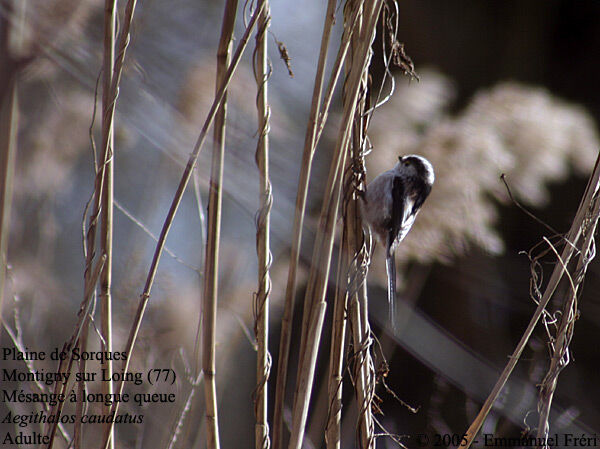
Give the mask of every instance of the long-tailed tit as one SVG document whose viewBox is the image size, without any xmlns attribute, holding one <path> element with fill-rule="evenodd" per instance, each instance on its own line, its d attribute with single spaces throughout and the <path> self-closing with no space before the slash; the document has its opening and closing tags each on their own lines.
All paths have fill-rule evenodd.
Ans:
<svg viewBox="0 0 600 449">
<path fill-rule="evenodd" d="M 380 242 L 385 247 L 386 255 L 386 265 L 388 281 L 388 297 L 390 322 L 395 331 L 395 308 L 396 274 L 394 252 L 399 243 L 404 239 L 414 222 L 416 216 L 430 192 L 435 179 L 433 167 L 429 161 L 423 157 L 418 155 L 399 156 L 399 161 L 394 168 L 378 175 L 367 187 L 363 199 L 362 212 L 364 220 Z"/>
</svg>

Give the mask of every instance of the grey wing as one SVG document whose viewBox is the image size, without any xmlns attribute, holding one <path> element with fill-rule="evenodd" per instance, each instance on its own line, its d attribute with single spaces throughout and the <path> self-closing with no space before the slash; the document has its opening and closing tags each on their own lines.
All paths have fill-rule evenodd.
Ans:
<svg viewBox="0 0 600 449">
<path fill-rule="evenodd" d="M 401 232 L 403 227 L 405 211 L 405 202 L 406 198 L 405 193 L 405 186 L 401 177 L 395 176 L 392 182 L 392 207 L 391 226 L 387 244 L 387 256 L 391 254 L 394 244 Z"/>
</svg>

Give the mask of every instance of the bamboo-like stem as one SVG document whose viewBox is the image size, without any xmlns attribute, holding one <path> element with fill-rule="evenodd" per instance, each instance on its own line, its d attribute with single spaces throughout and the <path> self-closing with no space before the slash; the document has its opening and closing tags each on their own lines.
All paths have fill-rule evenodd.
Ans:
<svg viewBox="0 0 600 449">
<path fill-rule="evenodd" d="M 315 78 L 311 106 L 305 138 L 295 208 L 295 216 L 293 228 L 291 253 L 281 326 L 280 345 L 278 360 L 273 421 L 273 449 L 280 449 L 283 444 L 283 409 L 284 405 L 293 318 L 294 300 L 296 293 L 296 280 L 302 237 L 303 225 L 306 207 L 306 201 L 313 157 L 317 141 L 316 137 L 318 120 L 320 116 L 320 108 L 330 36 L 334 21 L 336 0 L 329 0 L 324 23 L 319 56 Z"/>
<path fill-rule="evenodd" d="M 255 52 L 253 62 L 258 91 L 257 100 L 258 122 L 258 140 L 255 158 L 260 175 L 260 208 L 257 215 L 257 228 L 256 241 L 258 261 L 258 290 L 254 298 L 255 332 L 257 347 L 257 358 L 255 400 L 254 404 L 256 421 L 255 428 L 255 449 L 268 449 L 270 445 L 268 418 L 267 384 L 271 367 L 271 357 L 268 350 L 269 309 L 269 298 L 271 287 L 271 281 L 269 272 L 272 258 L 270 250 L 270 213 L 272 206 L 272 194 L 269 173 L 269 144 L 270 110 L 268 102 L 268 84 L 269 72 L 267 46 L 267 33 L 270 23 L 270 9 L 268 0 L 260 0 L 257 7 L 264 6 L 258 21 Z"/>
<path fill-rule="evenodd" d="M 511 374 L 519 359 L 534 329 L 557 288 L 560 281 L 565 273 L 565 268 L 569 263 L 573 254 L 579 251 L 575 245 L 581 235 L 584 222 L 587 218 L 593 202 L 598 200 L 598 194 L 600 174 L 600 154 L 585 191 L 570 229 L 565 238 L 567 243 L 560 256 L 561 263 L 556 264 L 540 301 L 526 329 L 509 360 L 477 416 L 466 432 L 461 447 L 469 448 L 484 422 L 494 403 Z M 595 220 L 599 220 L 596 215 Z M 587 247 L 584 252 L 587 253 Z"/>
<path fill-rule="evenodd" d="M 117 100 L 111 97 L 111 90 L 114 66 L 115 52 L 116 0 L 105 0 L 104 31 L 103 74 L 102 91 L 102 146 L 105 150 L 105 159 L 99 163 L 105 165 L 101 205 L 101 226 L 100 245 L 102 252 L 106 255 L 106 259 L 100 280 L 101 331 L 103 351 L 112 352 L 112 299 L 111 295 L 112 273 L 113 206 L 114 198 L 114 177 L 113 173 L 114 161 L 114 115 L 115 107 L 111 107 L 111 103 Z M 101 367 L 106 376 L 111 380 L 113 369 L 112 362 L 110 358 L 102 360 Z M 102 393 L 106 395 L 113 395 L 113 380 L 102 382 Z M 113 449 L 114 445 L 114 434 L 112 434 L 107 448 Z M 103 404 L 103 413 L 108 414 L 110 410 L 110 405 Z M 86 343 L 87 338 L 83 338 L 81 345 Z M 107 429 L 111 424 L 106 424 Z"/>
<path fill-rule="evenodd" d="M 301 349 L 292 419 L 292 431 L 289 449 L 300 449 L 302 443 L 310 399 L 314 372 L 314 367 L 309 364 L 315 359 L 320 341 L 322 322 L 318 323 L 326 305 L 324 300 L 328 282 L 334 236 L 334 229 L 337 219 L 342 187 L 342 174 L 348 147 L 351 127 L 353 122 L 363 74 L 367 67 L 369 49 L 374 38 L 377 20 L 382 4 L 382 0 L 376 0 L 371 9 L 363 12 L 367 39 L 362 40 L 354 58 L 347 84 L 348 102 L 344 106 L 342 123 L 334 151 L 322 208 L 305 299 L 305 311 L 309 312 L 306 326 L 302 330 L 302 340 L 306 344 Z"/>
<path fill-rule="evenodd" d="M 344 228 L 338 259 L 338 271 L 336 277 L 336 291 L 335 295 L 330 353 L 330 362 L 328 378 L 328 398 L 329 408 L 325 436 L 327 449 L 341 449 L 341 426 L 343 369 L 344 349 L 346 334 L 346 314 L 348 294 L 347 287 L 348 260 L 345 256 L 347 249 L 346 228 Z"/>
<path fill-rule="evenodd" d="M 205 255 L 203 300 L 201 328 L 202 332 L 202 364 L 205 394 L 205 410 L 206 442 L 208 449 L 216 449 L 220 448 L 216 384 L 216 343 L 215 339 L 218 292 L 219 250 L 220 239 L 223 171 L 225 144 L 227 103 L 227 89 L 223 93 L 222 102 L 216 113 L 215 120 L 208 206 L 208 218 L 207 239 Z M 237 0 L 228 0 L 225 6 L 217 57 L 216 91 L 222 83 L 230 63 L 232 40 L 237 10 Z"/>
<path fill-rule="evenodd" d="M 367 253 L 355 188 L 364 182 L 365 177 L 361 170 L 364 165 L 363 149 L 367 146 L 366 130 L 368 126 L 369 116 L 365 113 L 368 109 L 368 72 L 366 69 L 362 74 L 360 89 L 362 94 L 356 105 L 357 110 L 354 118 L 352 156 L 346 172 L 350 179 L 345 185 L 345 197 L 348 202 L 347 212 L 344 223 L 347 229 L 348 247 L 349 253 L 346 257 L 353 260 L 349 272 L 349 304 L 354 352 L 354 368 L 355 386 L 358 408 L 358 439 L 361 449 L 373 449 L 375 444 L 372 404 L 375 388 L 374 370 L 371 355 L 371 335 L 368 317 L 366 278 Z M 354 33 L 352 40 L 352 51 L 349 56 L 350 61 L 363 39 L 368 38 L 364 21 L 360 25 L 360 33 Z M 368 0 L 364 7 L 367 11 L 372 5 L 372 1 Z M 370 62 L 371 52 L 368 57 Z"/>
<path fill-rule="evenodd" d="M 208 130 L 215 118 L 217 110 L 221 104 L 228 85 L 241 59 L 262 8 L 259 7 L 254 11 L 250 20 L 238 45 L 222 82 L 218 89 L 206 119 L 203 125 L 193 150 L 188 160 L 161 231 L 155 250 L 144 288 L 139 301 L 137 309 L 125 348 L 128 358 L 123 364 L 121 371 L 123 375 L 127 372 L 131 356 L 150 295 L 162 253 L 168 234 L 182 198 L 190 179 L 196 162 L 206 138 Z M 112 404 L 111 413 L 117 413 L 119 406 L 119 401 Z M 120 380 L 116 393 L 121 394 L 124 387 L 124 382 Z M 110 435 L 105 435 L 104 440 L 106 444 Z"/>
<path fill-rule="evenodd" d="M 371 449 L 375 447 L 374 428 L 371 406 L 375 390 L 374 370 L 370 351 L 371 343 L 370 327 L 368 320 L 366 285 L 363 278 L 359 289 L 350 301 L 350 318 L 351 322 L 354 348 L 355 379 L 358 408 L 358 435 L 361 449 Z"/>
</svg>

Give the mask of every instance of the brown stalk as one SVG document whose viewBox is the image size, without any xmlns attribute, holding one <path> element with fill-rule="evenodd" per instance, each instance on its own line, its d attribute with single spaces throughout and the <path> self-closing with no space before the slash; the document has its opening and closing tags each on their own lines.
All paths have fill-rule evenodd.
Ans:
<svg viewBox="0 0 600 449">
<path fill-rule="evenodd" d="M 327 60 L 328 49 L 331 32 L 334 22 L 336 0 L 329 0 L 324 23 L 319 56 L 314 84 L 311 107 L 305 139 L 296 201 L 291 253 L 281 326 L 280 346 L 278 360 L 274 408 L 273 426 L 273 449 L 278 449 L 282 448 L 283 428 L 283 411 L 286 386 L 293 317 L 294 301 L 296 293 L 296 280 L 302 237 L 308 187 L 313 157 L 317 142 L 315 138 L 320 111 L 321 98 Z"/>
<path fill-rule="evenodd" d="M 129 42 L 129 32 L 136 4 L 136 0 L 129 0 L 126 6 L 124 24 L 119 37 L 119 54 L 115 57 L 116 0 L 105 0 L 102 84 L 102 150 L 96 163 L 96 174 L 92 212 L 90 216 L 85 245 L 86 262 L 84 276 L 84 290 L 91 290 L 96 285 L 91 283 L 90 273 L 95 255 L 96 235 L 99 216 L 101 223 L 101 247 L 105 261 L 100 279 L 101 319 L 101 332 L 104 349 L 112 352 L 111 294 L 112 268 L 112 236 L 114 195 L 113 186 L 113 143 L 114 115 L 118 93 L 119 83 L 125 55 Z M 83 336 L 82 341 L 72 342 L 84 350 L 86 346 L 89 320 L 85 317 L 81 331 Z M 74 444 L 76 448 L 81 447 L 82 441 L 82 431 L 79 419 L 77 419 Z M 112 393 L 114 390 L 112 381 L 102 382 L 102 393 Z M 112 375 L 112 361 L 105 361 L 101 366 Z M 79 402 L 86 389 L 82 381 L 78 388 Z M 85 372 L 86 363 L 82 360 L 79 364 L 79 372 Z M 114 448 L 114 437 L 112 433 L 107 448 Z M 75 413 L 83 413 L 83 405 L 78 403 Z M 111 410 L 110 406 L 102 406 L 107 415 Z M 109 432 L 111 424 L 106 424 L 105 433 Z M 69 368 L 72 363 L 72 354 L 69 363 Z"/>
<path fill-rule="evenodd" d="M 110 106 L 116 99 L 116 93 L 113 101 L 111 90 L 114 66 L 115 52 L 116 0 L 105 0 L 104 31 L 103 73 L 102 92 L 102 147 L 105 151 L 105 158 L 102 162 L 105 166 L 101 204 L 101 227 L 100 244 L 101 250 L 106 256 L 106 260 L 100 279 L 101 330 L 103 350 L 112 353 L 112 299 L 111 295 L 112 273 L 113 206 L 114 198 L 114 177 L 113 173 L 114 151 L 114 106 Z M 113 368 L 111 360 L 103 360 L 101 366 L 107 377 L 111 380 Z M 113 381 L 102 382 L 102 393 L 110 396 L 113 392 Z M 110 405 L 103 404 L 103 413 L 108 414 L 110 410 Z M 114 448 L 114 433 L 109 442 L 108 448 Z M 81 346 L 85 344 L 88 336 L 84 336 Z M 106 424 L 107 431 L 110 424 Z"/>
<path fill-rule="evenodd" d="M 340 57 L 343 55 L 345 56 L 349 48 L 350 39 L 356 28 L 357 21 L 355 20 L 350 27 L 344 22 L 344 32 L 342 37 L 342 41 L 336 59 L 329 81 L 328 88 L 316 125 L 316 134 L 314 138 L 313 147 L 315 148 L 319 141 L 327 117 L 330 104 L 333 95 L 333 91 L 336 85 L 342 70 L 344 58 Z M 310 313 L 311 302 L 304 301 L 302 320 L 302 329 L 306 329 Z M 300 348 L 300 358 L 304 353 L 306 344 L 304 331 L 301 335 Z M 355 19 L 359 17 L 361 9 L 355 10 Z M 319 244 L 314 247 L 319 247 Z"/>
<path fill-rule="evenodd" d="M 363 272 L 359 289 L 351 298 L 349 304 L 354 350 L 354 370 L 355 384 L 359 415 L 357 430 L 361 449 L 375 448 L 374 426 L 372 412 L 372 403 L 375 391 L 375 382 L 374 369 L 370 351 L 371 345 L 371 333 L 368 318 L 366 284 Z"/>
<path fill-rule="evenodd" d="M 138 306 L 125 348 L 128 357 L 122 367 L 122 374 L 127 372 L 131 356 L 150 295 L 151 289 L 153 285 L 161 255 L 166 241 L 167 236 L 192 173 L 200 151 L 206 139 L 207 133 L 215 118 L 217 110 L 221 104 L 228 85 L 241 59 L 262 8 L 258 7 L 254 12 L 237 47 L 223 80 L 220 85 L 199 136 L 185 168 L 160 234 L 143 291 Z M 111 413 L 117 413 L 120 402 L 114 402 L 111 408 Z M 125 383 L 121 381 L 115 393 L 121 394 Z M 104 437 L 105 446 L 113 428 Z"/>
<path fill-rule="evenodd" d="M 310 399 L 314 372 L 314 362 L 320 341 L 323 317 L 326 305 L 325 296 L 328 280 L 334 236 L 334 230 L 337 219 L 342 187 L 342 174 L 348 149 L 350 134 L 360 90 L 360 86 L 364 71 L 367 69 L 368 55 L 372 40 L 374 37 L 377 20 L 382 4 L 382 0 L 376 0 L 371 9 L 364 11 L 365 19 L 365 35 L 367 39 L 362 40 L 357 50 L 347 82 L 348 101 L 344 106 L 342 124 L 335 147 L 319 223 L 305 300 L 305 309 L 308 313 L 307 326 L 302 328 L 303 334 L 302 339 L 305 343 L 304 348 L 301 347 L 300 360 L 292 417 L 292 432 L 289 448 L 299 449 L 302 443 Z"/>
<path fill-rule="evenodd" d="M 216 358 L 215 337 L 218 291 L 219 247 L 220 241 L 223 170 L 225 147 L 227 100 L 227 90 L 223 90 L 222 102 L 217 110 L 215 118 L 214 135 L 208 206 L 208 222 L 204 279 L 203 300 L 201 327 L 202 331 L 202 366 L 204 379 L 205 403 L 206 443 L 209 449 L 216 449 L 220 447 L 219 436 L 216 384 Z M 232 40 L 235 24 L 237 9 L 237 0 L 227 0 L 225 7 L 217 56 L 216 90 L 221 86 L 224 80 L 230 63 Z"/>
<path fill-rule="evenodd" d="M 334 64 L 319 116 L 316 126 L 316 134 L 314 137 L 313 148 L 315 148 L 319 141 L 327 118 L 330 104 L 340 75 L 344 66 L 343 62 L 350 47 L 350 42 L 352 37 L 357 29 L 358 20 L 362 13 L 362 7 L 357 7 L 353 9 L 353 20 L 344 23 L 344 31 L 341 44 Z M 308 308 L 310 303 L 305 302 L 303 312 L 302 329 L 306 328 L 307 324 L 307 320 L 310 315 Z M 302 334 L 301 338 L 300 353 L 304 353 L 305 342 Z"/>
<path fill-rule="evenodd" d="M 569 271 L 556 250 L 545 237 L 544 238 L 556 256 L 566 273 L 570 284 L 570 289 L 561 313 L 557 333 L 552 344 L 553 351 L 548 371 L 540 386 L 540 398 L 538 406 L 539 413 L 538 432 L 537 436 L 540 440 L 548 437 L 549 431 L 549 418 L 551 406 L 559 375 L 569 362 L 569 347 L 573 334 L 578 311 L 577 309 L 579 290 L 582 285 L 588 265 L 595 255 L 594 238 L 600 215 L 600 185 L 597 184 L 595 195 L 588 210 L 586 219 L 582 222 L 582 240 L 578 255 L 578 260 L 575 268 Z M 599 169 L 600 155 L 595 169 Z"/>
<path fill-rule="evenodd" d="M 267 384 L 271 367 L 271 357 L 268 350 L 269 298 L 271 287 L 271 281 L 269 272 L 272 258 L 270 250 L 270 213 L 272 206 L 272 194 L 269 176 L 269 144 L 270 110 L 268 102 L 268 85 L 269 71 L 267 45 L 267 33 L 270 23 L 270 9 L 268 0 L 260 0 L 257 7 L 263 6 L 263 11 L 258 20 L 256 40 L 256 47 L 253 60 L 254 72 L 258 90 L 257 101 L 258 123 L 258 141 L 255 157 L 260 175 L 260 207 L 256 221 L 257 228 L 256 241 L 258 261 L 258 290 L 254 299 L 255 332 L 257 347 L 257 380 L 254 403 L 256 420 L 255 429 L 255 449 L 266 449 L 270 448 L 268 417 Z"/>
<path fill-rule="evenodd" d="M 343 364 L 343 359 L 346 329 L 348 300 L 348 295 L 355 296 L 349 291 L 356 291 L 349 279 L 349 269 L 353 256 L 349 249 L 354 246 L 349 234 L 355 232 L 350 229 L 348 218 L 348 208 L 354 192 L 352 186 L 347 184 L 353 180 L 351 178 L 344 184 L 344 199 L 342 215 L 344 219 L 344 224 L 339 256 L 337 280 L 334 308 L 334 313 L 330 354 L 330 365 L 328 386 L 329 402 L 329 415 L 326 430 L 326 442 L 328 449 L 334 448 L 339 449 L 341 444 L 341 427 Z M 358 23 L 360 9 L 355 5 L 348 4 L 345 13 L 352 12 L 350 20 L 345 20 L 346 24 L 338 57 L 339 62 L 345 59 L 351 40 Z M 326 103 L 331 101 L 333 90 L 330 86 L 327 92 Z M 346 170 L 346 176 L 351 175 L 352 171 Z M 341 70 L 341 63 L 339 65 L 337 70 Z M 320 128 L 319 134 L 324 129 Z"/>
<path fill-rule="evenodd" d="M 348 245 L 346 235 L 346 227 L 344 227 L 338 258 L 338 269 L 336 277 L 336 290 L 334 300 L 334 306 L 332 332 L 330 351 L 330 362 L 328 378 L 328 400 L 329 408 L 325 436 L 327 449 L 341 449 L 341 428 L 343 365 L 346 333 L 346 313 L 348 294 L 347 283 L 348 261 L 345 255 L 348 251 Z"/>
<path fill-rule="evenodd" d="M 352 156 L 346 172 L 349 178 L 345 186 L 345 197 L 348 202 L 347 213 L 343 221 L 347 229 L 348 249 L 347 259 L 352 261 L 349 272 L 349 316 L 352 333 L 354 352 L 353 356 L 355 385 L 358 407 L 358 441 L 362 449 L 373 449 L 375 444 L 372 404 L 375 388 L 375 380 L 373 364 L 371 356 L 371 334 L 368 317 L 366 282 L 366 267 L 368 263 L 368 257 L 357 198 L 355 191 L 365 181 L 363 149 L 367 147 L 366 132 L 370 116 L 365 112 L 369 109 L 368 92 L 368 73 L 366 69 L 362 74 L 360 89 L 361 96 L 355 106 L 357 110 L 354 118 Z M 361 24 L 361 33 L 354 33 L 352 40 L 352 51 L 349 57 L 351 61 L 362 40 L 368 38 L 364 20 Z M 365 10 L 373 5 L 366 3 Z M 367 64 L 367 67 L 370 61 L 371 52 Z"/>
<path fill-rule="evenodd" d="M 559 283 L 566 272 L 565 269 L 568 265 L 574 253 L 587 254 L 591 241 L 590 234 L 586 234 L 586 238 L 578 250 L 576 246 L 582 234 L 585 222 L 588 218 L 593 206 L 597 212 L 594 219 L 597 223 L 598 195 L 600 172 L 600 154 L 585 191 L 570 229 L 565 238 L 567 242 L 560 256 L 561 263 L 556 264 L 540 301 L 524 333 L 499 378 L 475 419 L 468 429 L 461 447 L 470 447 L 497 398 L 517 363 L 536 325 L 543 314 Z"/>
</svg>

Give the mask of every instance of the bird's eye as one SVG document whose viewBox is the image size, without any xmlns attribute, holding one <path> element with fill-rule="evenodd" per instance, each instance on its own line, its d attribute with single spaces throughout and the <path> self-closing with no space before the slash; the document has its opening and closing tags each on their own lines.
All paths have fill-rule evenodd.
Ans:
<svg viewBox="0 0 600 449">
<path fill-rule="evenodd" d="M 408 167 L 409 165 L 410 167 L 410 160 L 406 160 L 403 162 L 404 166 Z"/>
</svg>

